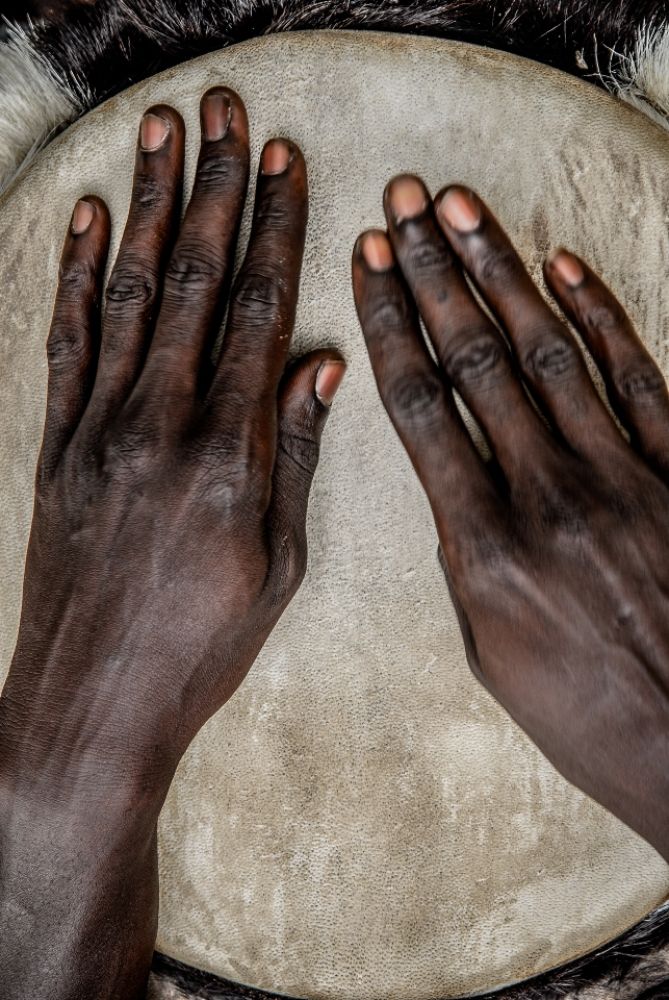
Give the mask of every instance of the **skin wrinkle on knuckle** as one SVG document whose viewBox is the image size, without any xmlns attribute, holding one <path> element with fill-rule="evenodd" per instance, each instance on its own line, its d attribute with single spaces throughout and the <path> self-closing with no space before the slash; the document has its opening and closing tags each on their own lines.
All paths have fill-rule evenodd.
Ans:
<svg viewBox="0 0 669 1000">
<path fill-rule="evenodd" d="M 587 331 L 591 333 L 617 331 L 625 328 L 628 324 L 628 320 L 621 306 L 613 300 L 589 302 L 579 310 L 582 323 Z"/>
<path fill-rule="evenodd" d="M 165 298 L 173 300 L 178 304 L 185 300 L 198 300 L 202 294 L 210 292 L 219 282 L 223 269 L 223 265 L 215 251 L 204 243 L 196 245 L 182 245 L 176 249 L 168 265 L 165 278 L 164 289 Z"/>
<path fill-rule="evenodd" d="M 105 296 L 107 311 L 112 313 L 125 312 L 126 307 L 136 308 L 140 310 L 156 298 L 156 275 L 150 270 L 137 261 L 121 257 L 117 262 L 105 291 Z"/>
<path fill-rule="evenodd" d="M 509 245 L 490 245 L 483 242 L 481 246 L 473 247 L 470 255 L 473 267 L 478 276 L 480 282 L 484 285 L 502 286 L 501 291 L 507 292 L 511 290 L 505 286 L 515 283 L 522 271 L 522 266 L 515 252 Z"/>
<path fill-rule="evenodd" d="M 247 161 L 239 152 L 231 151 L 213 150 L 202 155 L 198 167 L 196 181 L 196 189 L 212 190 L 216 193 L 232 191 L 242 186 L 245 182 L 246 177 Z"/>
<path fill-rule="evenodd" d="M 449 252 L 443 243 L 436 242 L 436 240 L 427 237 L 409 246 L 406 252 L 408 267 L 422 276 L 428 276 L 435 272 L 442 275 L 454 268 L 455 262 L 453 255 Z"/>
<path fill-rule="evenodd" d="M 52 326 L 47 340 L 46 349 L 48 364 L 50 371 L 55 373 L 78 366 L 88 355 L 87 337 L 84 329 L 74 323 L 70 323 L 56 319 Z"/>
<path fill-rule="evenodd" d="M 536 382 L 544 384 L 555 383 L 568 380 L 579 370 L 581 363 L 581 356 L 575 344 L 559 333 L 547 333 L 543 332 L 534 337 L 529 337 L 530 345 L 523 354 L 522 361 L 522 367 Z"/>
<path fill-rule="evenodd" d="M 136 173 L 132 204 L 132 208 L 142 214 L 153 214 L 164 206 L 168 198 L 168 190 L 164 178 L 146 170 L 141 170 Z"/>
<path fill-rule="evenodd" d="M 652 405 L 667 398 L 667 384 L 662 374 L 650 359 L 642 359 L 614 374 L 614 383 L 621 399 L 628 403 L 640 405 Z"/>
<path fill-rule="evenodd" d="M 257 270 L 243 272 L 236 289 L 233 302 L 235 321 L 241 321 L 243 325 L 253 328 L 263 328 L 281 322 L 286 288 L 284 280 L 276 273 L 269 273 Z"/>
<path fill-rule="evenodd" d="M 415 372 L 408 372 L 388 384 L 384 391 L 384 401 L 389 412 L 403 426 L 427 428 L 441 424 L 443 417 L 443 388 L 438 378 L 434 375 Z"/>
<path fill-rule="evenodd" d="M 279 448 L 306 476 L 312 477 L 317 467 L 319 458 L 319 445 L 313 438 L 295 433 L 284 432 L 279 439 Z"/>
<path fill-rule="evenodd" d="M 59 267 L 58 296 L 61 300 L 70 301 L 77 301 L 91 293 L 95 275 L 95 269 L 92 262 L 78 258 L 62 261 Z"/>
<path fill-rule="evenodd" d="M 408 304 L 404 298 L 392 293 L 385 296 L 373 299 L 366 305 L 364 319 L 364 327 L 367 334 L 375 338 L 379 338 L 389 333 L 400 333 L 407 327 L 411 320 Z"/>
<path fill-rule="evenodd" d="M 256 223 L 275 233 L 283 233 L 292 230 L 296 214 L 294 205 L 289 202 L 286 198 L 277 193 L 271 193 L 267 192 L 260 197 L 256 209 Z"/>
<path fill-rule="evenodd" d="M 497 381 L 509 374 L 508 352 L 498 337 L 486 330 L 476 329 L 470 331 L 460 331 L 455 342 L 450 346 L 448 351 L 443 353 L 442 363 L 448 375 L 456 385 L 476 385 L 477 383 Z"/>
</svg>

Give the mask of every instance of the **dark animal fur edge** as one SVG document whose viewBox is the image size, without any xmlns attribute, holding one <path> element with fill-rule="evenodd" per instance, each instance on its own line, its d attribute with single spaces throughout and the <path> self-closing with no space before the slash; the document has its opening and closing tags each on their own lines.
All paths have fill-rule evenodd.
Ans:
<svg viewBox="0 0 669 1000">
<path fill-rule="evenodd" d="M 667 1000 L 669 993 L 669 902 L 655 911 L 629 931 L 596 951 L 559 969 L 549 972 L 529 981 L 482 996 L 478 1000 L 577 1000 L 585 990 L 601 989 L 606 1000 Z M 279 996 L 216 977 L 157 953 L 154 957 L 152 976 L 155 984 L 168 983 L 179 990 L 186 1000 L 279 1000 Z"/>
<path fill-rule="evenodd" d="M 667 7 L 658 0 L 607 0 L 595 4 L 584 0 L 506 0 L 500 4 L 491 0 L 222 0 L 99 0 L 93 5 L 73 5 L 66 16 L 29 25 L 28 36 L 59 77 L 67 82 L 81 99 L 82 113 L 136 82 L 187 59 L 262 34 L 294 30 L 331 28 L 403 32 L 453 38 L 511 51 L 582 76 L 597 78 L 614 70 L 616 64 L 633 47 L 639 28 L 664 23 Z"/>
</svg>

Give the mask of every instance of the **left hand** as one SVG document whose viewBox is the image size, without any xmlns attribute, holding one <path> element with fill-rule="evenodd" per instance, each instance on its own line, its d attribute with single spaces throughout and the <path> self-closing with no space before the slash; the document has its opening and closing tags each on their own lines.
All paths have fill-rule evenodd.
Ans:
<svg viewBox="0 0 669 1000">
<path fill-rule="evenodd" d="M 388 233 L 371 231 L 361 237 L 354 252 L 353 277 L 357 306 L 381 396 L 425 488 L 434 514 L 444 568 L 473 672 L 568 779 L 612 811 L 669 858 L 669 396 L 664 379 L 611 292 L 584 262 L 563 250 L 549 257 L 545 277 L 562 310 L 575 324 L 607 384 L 610 403 L 630 438 L 626 440 L 598 395 L 576 341 L 566 325 L 548 306 L 492 212 L 473 191 L 453 185 L 432 200 L 418 177 L 396 177 L 385 192 Z M 484 463 L 455 405 L 454 390 L 460 394 L 486 436 L 493 457 Z M 422 318 L 438 361 L 429 354 L 418 323 Z M 484 310 L 472 292 L 473 283 L 489 310 Z"/>
</svg>

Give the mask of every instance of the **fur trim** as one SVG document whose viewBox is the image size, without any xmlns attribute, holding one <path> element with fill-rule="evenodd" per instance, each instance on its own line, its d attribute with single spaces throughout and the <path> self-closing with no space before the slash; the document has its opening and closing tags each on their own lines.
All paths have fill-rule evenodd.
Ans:
<svg viewBox="0 0 669 1000">
<path fill-rule="evenodd" d="M 133 83 L 196 55 L 265 33 L 314 28 L 340 28 L 394 31 L 454 38 L 508 50 L 599 82 L 665 125 L 669 114 L 669 30 L 663 17 L 658 14 L 659 0 L 609 0 L 605 3 L 590 3 L 586 0 L 420 0 L 98 0 L 93 4 L 61 0 L 55 6 L 61 14 L 10 32 L 8 40 L 0 43 L 0 174 L 0 190 L 24 159 L 56 130 Z"/>
<path fill-rule="evenodd" d="M 37 53 L 27 33 L 19 28 L 10 29 L 7 41 L 0 45 L 0 193 L 21 165 L 45 144 L 66 123 L 78 116 L 86 102 L 78 99 L 64 80 L 58 77 L 45 59 Z"/>
<path fill-rule="evenodd" d="M 669 996 L 669 904 L 665 904 L 628 932 L 594 953 L 557 970 L 509 988 L 479 997 L 478 1000 L 667 1000 Z M 278 996 L 227 981 L 191 968 L 157 953 L 154 960 L 147 1000 L 280 1000 Z"/>
<path fill-rule="evenodd" d="M 657 27 L 641 26 L 633 47 L 627 56 L 621 59 L 618 74 L 603 82 L 612 92 L 650 117 L 666 128 L 669 127 L 669 22 Z"/>
</svg>

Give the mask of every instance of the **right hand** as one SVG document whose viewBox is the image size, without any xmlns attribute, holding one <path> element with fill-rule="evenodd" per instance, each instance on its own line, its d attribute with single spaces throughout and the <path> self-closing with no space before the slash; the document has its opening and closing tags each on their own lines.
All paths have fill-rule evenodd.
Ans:
<svg viewBox="0 0 669 1000">
<path fill-rule="evenodd" d="M 386 188 L 387 233 L 372 231 L 360 237 L 353 256 L 353 278 L 357 307 L 381 396 L 432 504 L 443 563 L 473 672 L 511 714 L 564 776 L 607 807 L 669 858 L 669 401 L 666 383 L 614 296 L 585 264 L 564 250 L 550 257 L 545 277 L 561 308 L 574 322 L 606 382 L 611 406 L 630 436 L 629 443 L 609 415 L 590 378 L 582 354 L 567 327 L 548 307 L 492 213 L 472 191 L 457 187 L 444 190 L 434 202 L 419 179 L 400 176 Z M 487 437 L 493 459 L 485 464 L 464 427 L 452 391 L 460 393 Z M 493 322 L 475 300 L 464 274 L 472 280 L 498 322 Z M 439 361 L 433 362 L 419 329 L 420 314 Z"/>
</svg>

